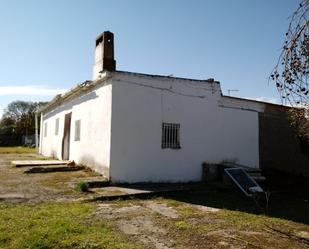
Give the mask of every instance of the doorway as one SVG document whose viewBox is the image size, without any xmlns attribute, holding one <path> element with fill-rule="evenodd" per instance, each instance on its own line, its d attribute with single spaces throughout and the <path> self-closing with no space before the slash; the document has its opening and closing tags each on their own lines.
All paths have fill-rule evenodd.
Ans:
<svg viewBox="0 0 309 249">
<path fill-rule="evenodd" d="M 70 137 L 71 123 L 71 119 L 72 113 L 69 113 L 65 115 L 64 124 L 64 130 L 62 144 L 62 160 L 69 160 L 70 152 Z"/>
</svg>

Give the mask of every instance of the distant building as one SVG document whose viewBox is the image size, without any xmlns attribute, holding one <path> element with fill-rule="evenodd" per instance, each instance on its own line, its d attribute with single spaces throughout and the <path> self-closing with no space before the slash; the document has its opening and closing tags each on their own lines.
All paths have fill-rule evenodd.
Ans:
<svg viewBox="0 0 309 249">
<path fill-rule="evenodd" d="M 40 153 L 47 156 L 54 156 L 60 159 L 69 159 L 79 163 L 86 164 L 115 182 L 181 182 L 202 180 L 202 162 L 219 163 L 229 161 L 255 168 L 286 165 L 292 168 L 296 159 L 299 165 L 294 169 L 297 173 L 308 162 L 298 147 L 295 137 L 285 134 L 291 128 L 285 120 L 285 112 L 288 107 L 262 102 L 225 96 L 221 92 L 220 83 L 212 79 L 200 80 L 117 71 L 114 56 L 114 38 L 112 32 L 105 32 L 96 39 L 93 79 L 78 85 L 65 94 L 56 96 L 50 103 L 41 110 Z"/>
</svg>

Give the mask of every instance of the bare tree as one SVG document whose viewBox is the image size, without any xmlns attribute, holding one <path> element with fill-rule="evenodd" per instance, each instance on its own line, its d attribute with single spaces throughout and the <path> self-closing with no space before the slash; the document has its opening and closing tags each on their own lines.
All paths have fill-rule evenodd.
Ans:
<svg viewBox="0 0 309 249">
<path fill-rule="evenodd" d="M 302 0 L 299 6 L 290 18 L 290 22 L 286 36 L 285 42 L 277 63 L 270 77 L 275 83 L 282 99 L 283 103 L 293 105 L 308 105 L 309 99 L 309 84 L 308 80 L 309 72 L 309 19 L 308 21 L 309 13 L 309 0 Z"/>
<path fill-rule="evenodd" d="M 295 126 L 298 132 L 298 135 L 302 142 L 306 144 L 306 149 L 309 145 L 309 80 L 308 82 L 309 71 L 309 0 L 302 0 L 295 12 L 290 16 L 290 22 L 286 34 L 286 39 L 277 63 L 270 76 L 270 79 L 275 83 L 280 95 L 283 104 L 287 104 L 293 106 L 301 107 L 301 108 L 290 110 L 291 123 Z"/>
</svg>

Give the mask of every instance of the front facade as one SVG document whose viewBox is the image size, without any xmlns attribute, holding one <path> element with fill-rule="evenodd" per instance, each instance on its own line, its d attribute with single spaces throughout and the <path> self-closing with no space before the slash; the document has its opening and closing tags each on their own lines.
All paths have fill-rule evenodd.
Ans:
<svg viewBox="0 0 309 249">
<path fill-rule="evenodd" d="M 111 106 L 112 88 L 108 81 L 104 86 L 97 86 L 91 87 L 91 90 L 80 96 L 73 97 L 74 93 L 67 101 L 49 109 L 41 114 L 40 146 L 39 151 L 42 155 L 51 156 L 59 159 L 74 160 L 76 162 L 94 166 L 96 171 L 100 172 L 108 177 L 109 172 L 110 158 L 111 126 Z M 90 87 L 85 84 L 80 91 L 84 88 Z"/>
<path fill-rule="evenodd" d="M 220 84 L 212 79 L 206 80 L 197 80 L 115 71 L 113 53 L 108 52 L 108 48 L 113 50 L 113 37 L 105 33 L 96 40 L 96 60 L 93 79 L 77 86 L 64 95 L 55 97 L 41 112 L 41 130 L 40 153 L 47 156 L 52 156 L 62 159 L 68 159 L 91 167 L 114 182 L 176 182 L 199 181 L 202 176 L 202 162 L 212 163 L 233 162 L 255 168 L 260 168 L 261 151 L 260 116 L 272 104 L 222 96 Z M 103 35 L 109 38 L 106 42 Z M 97 47 L 103 45 L 102 49 Z M 112 55 L 107 58 L 103 56 Z"/>
</svg>

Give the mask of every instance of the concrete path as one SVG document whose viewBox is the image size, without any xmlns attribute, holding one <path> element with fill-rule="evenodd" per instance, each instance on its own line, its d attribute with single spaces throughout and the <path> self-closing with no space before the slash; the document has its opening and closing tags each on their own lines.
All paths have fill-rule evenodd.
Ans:
<svg viewBox="0 0 309 249">
<path fill-rule="evenodd" d="M 193 191 L 205 191 L 203 185 L 199 184 L 123 184 L 119 185 L 114 185 L 98 188 L 91 188 L 91 190 L 97 195 L 93 197 L 92 196 L 91 201 L 101 200 L 100 201 L 108 200 L 123 199 L 129 199 L 133 197 L 144 199 L 150 198 L 153 196 L 168 194 L 175 193 Z"/>
</svg>

